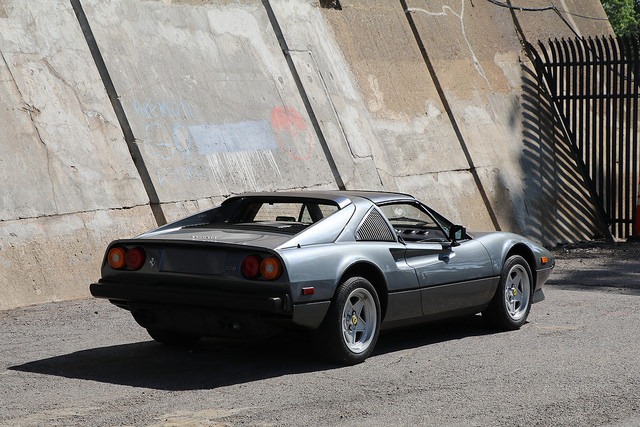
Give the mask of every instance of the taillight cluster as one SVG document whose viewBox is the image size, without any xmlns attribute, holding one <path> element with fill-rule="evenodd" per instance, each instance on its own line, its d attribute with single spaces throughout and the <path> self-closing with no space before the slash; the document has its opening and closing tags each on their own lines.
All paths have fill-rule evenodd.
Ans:
<svg viewBox="0 0 640 427">
<path fill-rule="evenodd" d="M 243 260 L 241 264 L 241 272 L 244 277 L 250 279 L 257 279 L 262 278 L 268 280 L 274 280 L 281 276 L 282 270 L 282 266 L 278 258 L 271 256 L 262 257 L 258 255 L 248 255 Z"/>
<path fill-rule="evenodd" d="M 146 257 L 144 249 L 140 247 L 127 248 L 120 246 L 114 246 L 109 251 L 107 257 L 107 261 L 111 268 L 118 270 L 126 269 L 133 270 L 139 270 L 144 265 Z"/>
</svg>

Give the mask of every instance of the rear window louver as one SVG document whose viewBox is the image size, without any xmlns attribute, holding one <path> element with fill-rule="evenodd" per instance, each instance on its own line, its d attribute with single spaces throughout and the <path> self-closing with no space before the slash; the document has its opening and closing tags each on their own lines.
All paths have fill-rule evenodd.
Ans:
<svg viewBox="0 0 640 427">
<path fill-rule="evenodd" d="M 394 234 L 379 211 L 372 209 L 359 227 L 356 233 L 356 239 L 360 241 L 396 241 Z"/>
</svg>

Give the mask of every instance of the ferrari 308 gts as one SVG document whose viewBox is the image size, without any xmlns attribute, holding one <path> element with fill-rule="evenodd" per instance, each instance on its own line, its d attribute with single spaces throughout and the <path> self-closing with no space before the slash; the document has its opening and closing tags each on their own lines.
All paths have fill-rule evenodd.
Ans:
<svg viewBox="0 0 640 427">
<path fill-rule="evenodd" d="M 533 303 L 543 300 L 542 287 L 556 264 L 550 252 L 522 236 L 504 232 L 472 233 L 453 223 L 410 195 L 384 192 L 349 191 L 301 192 L 246 193 L 228 198 L 221 205 L 132 238 L 112 242 L 106 250 L 99 281 L 90 285 L 91 293 L 131 312 L 135 320 L 158 342 L 173 345 L 192 345 L 202 337 L 215 336 L 258 338 L 289 328 L 307 329 L 317 335 L 314 340 L 329 359 L 345 364 L 361 363 L 372 353 L 381 329 L 480 313 L 492 327 L 511 331 L 524 325 Z"/>
</svg>

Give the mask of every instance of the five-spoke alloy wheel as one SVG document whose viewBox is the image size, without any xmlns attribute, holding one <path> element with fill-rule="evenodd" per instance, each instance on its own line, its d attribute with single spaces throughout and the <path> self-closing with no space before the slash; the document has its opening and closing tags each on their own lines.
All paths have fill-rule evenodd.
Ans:
<svg viewBox="0 0 640 427">
<path fill-rule="evenodd" d="M 355 364 L 363 361 L 372 353 L 378 338 L 381 320 L 380 303 L 376 290 L 366 278 L 356 276 L 348 278 L 339 287 L 321 329 L 322 344 L 327 344 L 326 350 L 333 361 L 344 364 Z"/>
<path fill-rule="evenodd" d="M 483 316 L 493 325 L 502 329 L 513 330 L 517 329 L 525 323 L 531 307 L 532 283 L 532 276 L 530 268 L 525 259 L 518 255 L 515 255 L 508 258 L 504 265 L 497 291 L 492 301 L 487 309 L 483 312 Z"/>
</svg>

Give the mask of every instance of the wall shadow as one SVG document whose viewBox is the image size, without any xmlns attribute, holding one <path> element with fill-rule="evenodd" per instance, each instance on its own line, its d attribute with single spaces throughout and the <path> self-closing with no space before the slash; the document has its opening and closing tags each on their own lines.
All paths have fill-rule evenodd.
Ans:
<svg viewBox="0 0 640 427">
<path fill-rule="evenodd" d="M 523 151 L 520 161 L 521 167 L 526 176 L 524 184 L 523 202 L 529 214 L 523 233 L 551 247 L 562 243 L 589 240 L 602 237 L 597 210 L 580 169 L 580 165 L 570 144 L 566 139 L 561 123 L 557 118 L 552 99 L 544 89 L 543 81 L 531 64 L 522 64 L 522 105 Z"/>
</svg>

